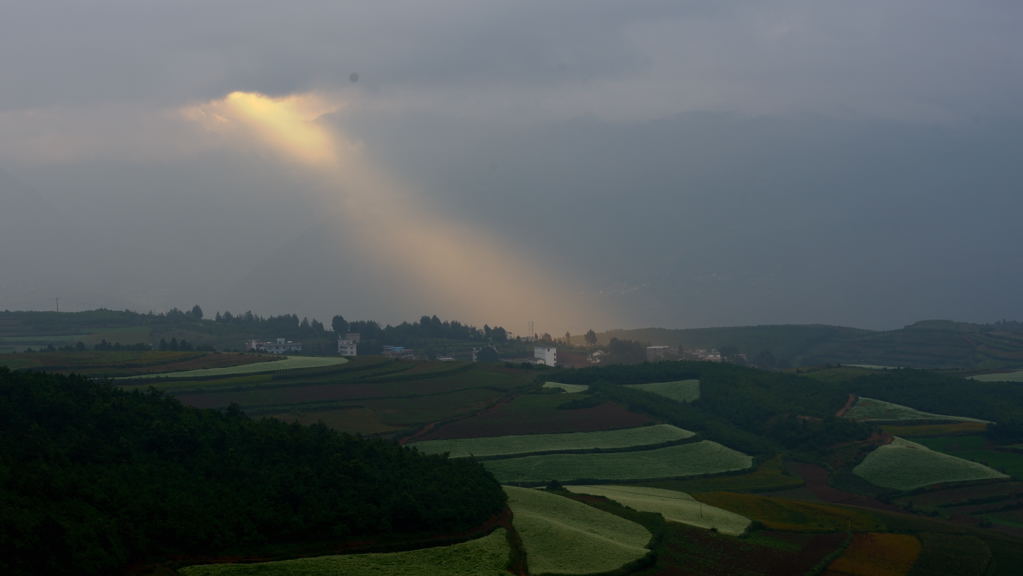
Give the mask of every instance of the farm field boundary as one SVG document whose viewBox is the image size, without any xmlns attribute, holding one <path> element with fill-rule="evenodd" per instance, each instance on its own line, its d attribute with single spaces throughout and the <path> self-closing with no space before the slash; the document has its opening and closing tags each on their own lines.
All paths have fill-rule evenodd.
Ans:
<svg viewBox="0 0 1023 576">
<path fill-rule="evenodd" d="M 527 454 L 601 450 L 620 450 L 631 448 L 665 445 L 676 443 L 693 438 L 696 433 L 666 424 L 658 424 L 650 426 L 602 431 L 549 434 L 514 435 L 490 437 L 427 441 L 410 444 L 423 452 L 431 454 L 449 453 L 451 457 L 466 457 L 473 456 L 479 458 Z"/>
<path fill-rule="evenodd" d="M 575 483 L 640 480 L 716 474 L 748 469 L 753 463 L 752 457 L 711 441 L 704 440 L 663 448 L 637 451 L 582 454 L 556 454 L 520 457 L 485 461 L 484 465 L 501 483 L 534 484 L 543 484 L 552 480 Z"/>
<path fill-rule="evenodd" d="M 348 362 L 347 358 L 337 357 L 297 356 L 288 356 L 283 359 L 274 361 L 253 363 L 221 368 L 204 369 L 143 375 L 130 377 L 132 379 L 173 378 L 195 378 L 229 376 L 286 370 L 294 370 L 342 365 Z"/>
</svg>

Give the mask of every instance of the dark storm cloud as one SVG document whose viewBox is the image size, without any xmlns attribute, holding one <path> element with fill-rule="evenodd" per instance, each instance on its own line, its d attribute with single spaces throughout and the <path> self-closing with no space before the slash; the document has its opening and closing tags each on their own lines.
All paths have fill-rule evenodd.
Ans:
<svg viewBox="0 0 1023 576">
<path fill-rule="evenodd" d="M 238 308 L 326 316 L 338 312 L 395 321 L 394 302 L 430 307 L 393 292 L 384 297 L 365 280 L 378 266 L 343 246 L 327 248 L 331 224 L 316 213 L 320 182 L 251 150 L 224 150 L 182 125 L 176 111 L 238 90 L 280 95 L 315 92 L 345 100 L 346 108 L 322 120 L 361 142 L 371 159 L 438 211 L 485 229 L 535 260 L 573 275 L 630 325 L 695 325 L 817 321 L 886 328 L 934 315 L 975 321 L 1021 316 L 1023 267 L 1016 249 L 1023 241 L 1014 217 L 1023 209 L 1020 102 L 1023 98 L 1023 6 L 1010 0 L 976 3 L 924 0 L 901 2 L 476 2 L 104 2 L 11 2 L 0 5 L 0 181 L 3 214 L 43 214 L 34 232 L 12 222 L 0 230 L 1 264 L 24 272 L 22 284 L 2 286 L 0 307 L 31 307 L 57 284 L 78 288 L 83 306 Z M 317 256 L 289 261 L 284 275 L 269 261 L 296 252 Z M 297 303 L 285 302 L 296 278 L 306 278 Z"/>
</svg>

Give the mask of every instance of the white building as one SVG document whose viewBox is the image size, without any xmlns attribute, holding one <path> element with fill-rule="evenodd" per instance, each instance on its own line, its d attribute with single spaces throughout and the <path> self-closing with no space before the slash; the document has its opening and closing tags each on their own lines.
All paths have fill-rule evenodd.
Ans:
<svg viewBox="0 0 1023 576">
<path fill-rule="evenodd" d="M 347 333 L 343 336 L 339 336 L 338 341 L 338 354 L 342 356 L 351 357 L 357 356 L 357 349 L 360 338 L 360 333 Z"/>
<path fill-rule="evenodd" d="M 302 343 L 288 340 L 284 338 L 277 338 L 273 341 L 259 341 L 254 339 L 248 342 L 246 346 L 247 350 L 251 351 L 266 352 L 276 354 L 284 354 L 292 352 L 302 352 Z"/>
<path fill-rule="evenodd" d="M 534 347 L 534 359 L 537 364 L 540 364 L 553 367 L 557 366 L 557 351 L 555 347 Z"/>
</svg>

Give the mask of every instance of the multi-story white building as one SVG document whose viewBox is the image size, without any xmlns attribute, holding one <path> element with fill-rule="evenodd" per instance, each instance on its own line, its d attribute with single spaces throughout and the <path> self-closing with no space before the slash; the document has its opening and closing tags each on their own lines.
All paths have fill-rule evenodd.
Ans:
<svg viewBox="0 0 1023 576">
<path fill-rule="evenodd" d="M 357 356 L 357 349 L 360 338 L 360 333 L 347 333 L 343 336 L 339 336 L 338 343 L 338 354 L 342 356 L 351 357 Z"/>
<path fill-rule="evenodd" d="M 534 359 L 537 364 L 541 364 L 553 367 L 557 366 L 557 349 L 554 347 L 534 347 Z"/>
</svg>

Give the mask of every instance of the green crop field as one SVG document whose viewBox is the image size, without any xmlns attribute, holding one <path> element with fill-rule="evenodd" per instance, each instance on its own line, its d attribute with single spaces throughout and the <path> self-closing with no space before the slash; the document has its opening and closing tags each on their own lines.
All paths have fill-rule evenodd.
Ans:
<svg viewBox="0 0 1023 576">
<path fill-rule="evenodd" d="M 914 421 L 953 421 L 986 423 L 987 421 L 971 418 L 925 412 L 906 406 L 866 397 L 860 397 L 855 404 L 846 414 L 847 418 L 859 421 L 895 421 L 899 422 Z"/>
<path fill-rule="evenodd" d="M 1008 476 L 981 464 L 932 450 L 922 445 L 897 437 L 892 443 L 878 448 L 869 454 L 853 471 L 857 475 L 878 486 L 900 490 L 910 490 L 934 484 L 975 480 L 1007 478 Z"/>
<path fill-rule="evenodd" d="M 696 433 L 666 424 L 604 431 L 549 434 L 510 435 L 505 436 L 426 441 L 412 444 L 421 451 L 429 454 L 450 453 L 451 457 L 484 457 L 547 452 L 586 450 L 610 450 L 662 444 L 684 440 L 693 437 Z"/>
<path fill-rule="evenodd" d="M 752 457 L 711 441 L 700 441 L 657 449 L 636 451 L 584 454 L 557 454 L 541 455 L 485 461 L 484 465 L 503 483 L 539 484 L 554 480 L 564 482 L 593 481 L 621 481 L 679 477 L 721 473 L 746 469 L 752 466 Z"/>
<path fill-rule="evenodd" d="M 589 385 L 575 384 L 568 384 L 549 381 L 543 384 L 541 388 L 548 389 L 557 389 L 569 394 L 573 394 L 585 392 L 589 389 Z"/>
<path fill-rule="evenodd" d="M 1023 455 L 1013 451 L 997 450 L 989 445 L 985 436 L 977 434 L 973 435 L 944 436 L 921 438 L 916 441 L 931 449 L 981 463 L 1006 473 L 1017 479 L 1023 480 Z"/>
<path fill-rule="evenodd" d="M 522 540 L 531 574 L 581 574 L 609 572 L 644 557 L 650 552 L 646 547 L 652 536 L 643 526 L 568 498 L 533 489 L 505 487 L 514 517 L 513 523 Z"/>
<path fill-rule="evenodd" d="M 509 550 L 505 530 L 498 529 L 486 537 L 454 545 L 390 553 L 335 555 L 256 563 L 215 564 L 190 566 L 177 571 L 183 576 L 367 576 L 434 576 L 438 574 L 453 576 L 506 575 L 510 573 L 506 570 L 509 559 Z"/>
<path fill-rule="evenodd" d="M 979 381 L 992 382 L 1004 381 L 1013 382 L 1023 382 L 1023 370 L 1019 370 L 1013 372 L 985 374 L 973 376 L 971 378 Z"/>
<path fill-rule="evenodd" d="M 150 374 L 134 377 L 143 379 L 156 378 L 195 378 L 227 376 L 265 372 L 274 372 L 284 370 L 294 370 L 310 368 L 317 368 L 344 364 L 349 361 L 342 357 L 294 356 L 288 356 L 283 359 L 270 362 L 263 362 L 220 368 L 192 370 L 187 371 Z"/>
<path fill-rule="evenodd" d="M 696 401 L 700 396 L 700 381 L 696 379 L 689 379 L 685 380 L 627 385 L 628 387 L 652 393 L 679 402 L 686 403 Z"/>
<path fill-rule="evenodd" d="M 602 496 L 639 511 L 660 513 L 667 521 L 682 523 L 707 529 L 714 529 L 721 533 L 732 535 L 741 535 L 750 527 L 751 521 L 746 517 L 700 502 L 684 492 L 645 487 L 608 485 L 584 485 L 567 487 L 570 492 Z"/>
</svg>

